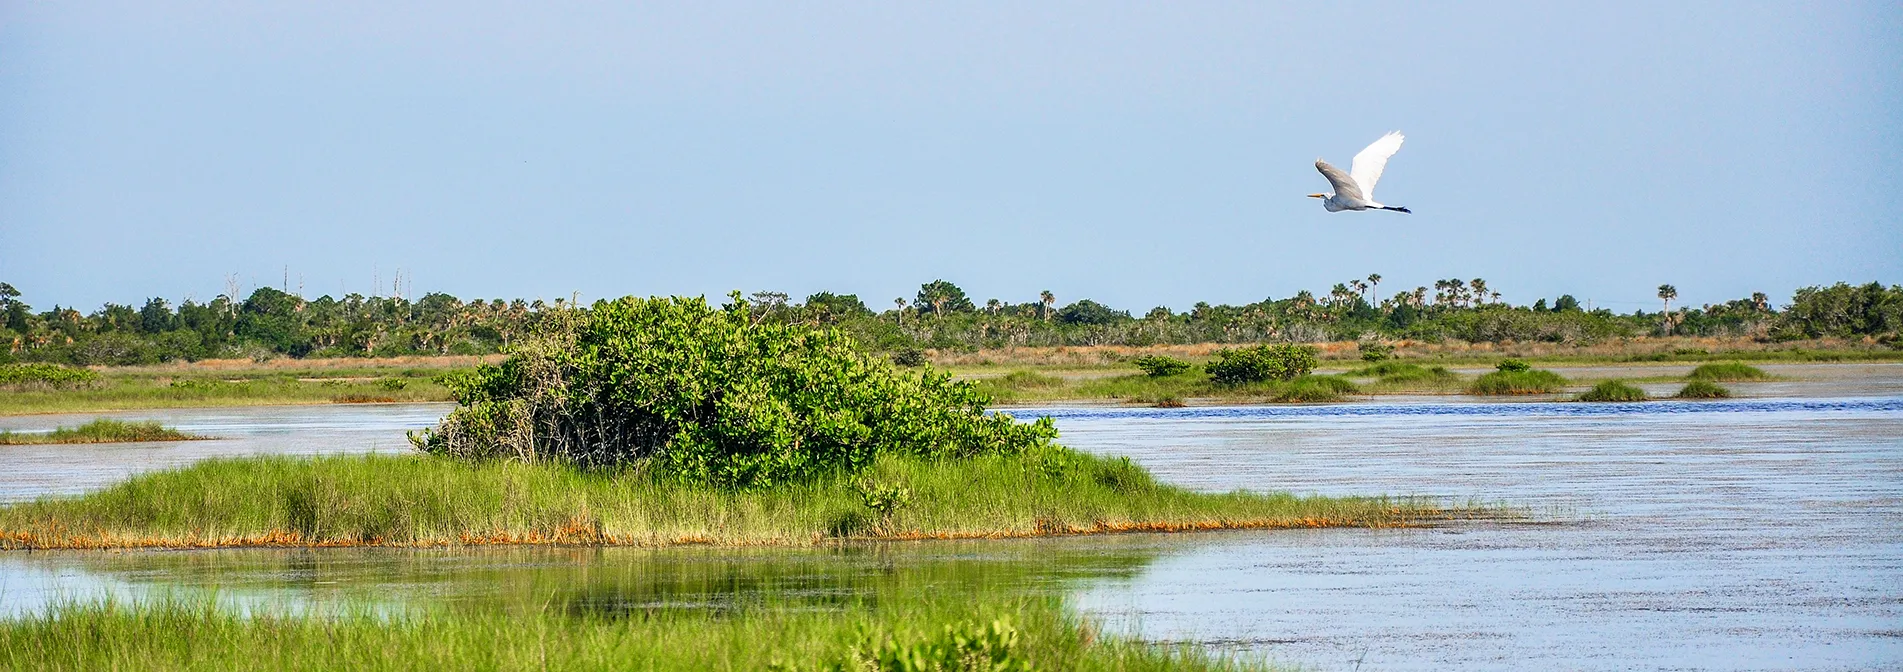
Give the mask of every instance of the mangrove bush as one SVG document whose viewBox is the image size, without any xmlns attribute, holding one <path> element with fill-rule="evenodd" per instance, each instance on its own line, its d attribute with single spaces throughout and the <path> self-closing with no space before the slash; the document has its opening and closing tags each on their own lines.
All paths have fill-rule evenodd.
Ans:
<svg viewBox="0 0 1903 672">
<path fill-rule="evenodd" d="M 445 380 L 460 405 L 436 428 L 415 434 L 411 440 L 425 452 L 466 457 L 561 461 L 591 466 L 640 465 L 671 479 L 745 488 L 806 479 L 824 472 L 863 469 L 883 454 L 905 454 L 936 458 L 1015 453 L 1047 446 L 1057 431 L 1047 418 L 1028 424 L 984 411 L 989 399 L 973 385 L 930 370 L 911 375 L 861 351 L 849 336 L 835 329 L 754 320 L 747 303 L 735 292 L 729 305 L 715 309 L 699 298 L 625 298 L 567 314 L 513 348 L 508 359 Z"/>
<path fill-rule="evenodd" d="M 1265 345 L 1245 348 L 1227 349 L 1217 351 L 1217 359 L 1205 367 L 1213 381 L 1223 384 L 1240 384 L 1276 380 L 1291 380 L 1309 374 L 1316 367 L 1317 357 L 1315 348 L 1306 345 L 1286 344 Z"/>
</svg>

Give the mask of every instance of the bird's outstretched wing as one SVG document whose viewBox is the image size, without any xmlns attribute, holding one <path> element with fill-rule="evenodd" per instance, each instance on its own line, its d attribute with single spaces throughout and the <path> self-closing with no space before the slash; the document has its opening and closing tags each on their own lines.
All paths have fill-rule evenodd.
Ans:
<svg viewBox="0 0 1903 672">
<path fill-rule="evenodd" d="M 1397 152 L 1404 140 L 1404 136 L 1397 130 L 1383 136 L 1354 156 L 1351 166 L 1350 173 L 1356 184 L 1360 187 L 1365 198 L 1372 200 L 1375 186 L 1382 174 L 1389 158 Z"/>
<path fill-rule="evenodd" d="M 1356 180 L 1330 164 L 1318 159 L 1315 164 L 1316 168 L 1331 184 L 1336 196 L 1343 200 L 1365 200 L 1361 190 L 1356 184 Z"/>
</svg>

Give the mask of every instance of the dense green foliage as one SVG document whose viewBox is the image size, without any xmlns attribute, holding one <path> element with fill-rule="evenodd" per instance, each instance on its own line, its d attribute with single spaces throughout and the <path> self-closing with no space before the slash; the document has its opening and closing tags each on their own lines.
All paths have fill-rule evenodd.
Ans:
<svg viewBox="0 0 1903 672">
<path fill-rule="evenodd" d="M 1139 316 L 1086 299 L 1059 306 L 1048 291 L 1019 304 L 992 299 L 979 306 L 956 285 L 943 279 L 924 284 L 911 300 L 901 297 L 876 314 L 858 296 L 819 292 L 796 304 L 779 292 L 756 292 L 750 308 L 758 320 L 839 327 L 873 349 L 928 348 L 965 350 L 1008 346 L 1117 345 L 1341 341 L 1375 338 L 1432 341 L 1589 343 L 1611 338 L 1665 334 L 1746 337 L 1769 341 L 1822 337 L 1873 337 L 1895 343 L 1903 320 L 1903 287 L 1876 284 L 1802 288 L 1785 309 L 1774 308 L 1763 293 L 1721 304 L 1619 315 L 1603 308 L 1587 310 L 1569 295 L 1523 307 L 1504 304 L 1482 279 L 1452 279 L 1381 298 L 1373 278 L 1338 284 L 1324 296 L 1302 290 L 1294 296 L 1238 305 L 1199 303 L 1186 312 L 1157 307 Z M 356 295 L 310 299 L 280 289 L 260 288 L 241 298 L 235 290 L 205 303 L 148 298 L 141 306 L 110 304 L 90 314 L 62 306 L 36 313 L 11 286 L 0 285 L 0 364 L 10 360 L 119 365 L 210 358 L 318 357 L 496 353 L 566 307 L 563 300 L 465 300 L 434 292 L 418 299 Z"/>
<path fill-rule="evenodd" d="M 1551 371 L 1535 369 L 1529 370 L 1516 370 L 1502 369 L 1479 376 L 1468 388 L 1468 393 L 1478 395 L 1498 395 L 1547 394 L 1560 392 L 1566 383 L 1565 378 Z"/>
<path fill-rule="evenodd" d="M 1288 344 L 1265 344 L 1246 348 L 1226 349 L 1218 351 L 1216 360 L 1204 365 L 1213 381 L 1222 384 L 1240 384 L 1276 380 L 1291 380 L 1311 373 L 1317 363 L 1316 350 L 1311 346 Z"/>
<path fill-rule="evenodd" d="M 1763 380 L 1769 377 L 1767 373 L 1760 369 L 1746 364 L 1735 362 L 1708 363 L 1696 367 L 1686 378 L 1693 380 L 1729 382 Z"/>
<path fill-rule="evenodd" d="M 1639 388 L 1618 380 L 1607 380 L 1599 383 L 1587 391 L 1577 396 L 1576 400 L 1586 402 L 1632 402 L 1645 401 L 1649 399 L 1648 395 Z"/>
<path fill-rule="evenodd" d="M 1341 401 L 1346 394 L 1358 394 L 1361 390 L 1352 381 L 1336 376 L 1311 376 L 1305 375 L 1289 381 L 1277 391 L 1272 400 L 1277 402 L 1292 403 L 1317 403 Z"/>
<path fill-rule="evenodd" d="M 1706 399 L 1727 398 L 1732 396 L 1730 390 L 1707 380 L 1693 380 L 1682 388 L 1675 396 L 1679 398 L 1690 399 Z"/>
<path fill-rule="evenodd" d="M 1417 364 L 1387 361 L 1347 372 L 1347 375 L 1361 377 L 1377 377 L 1381 382 L 1388 383 L 1443 382 L 1456 380 L 1459 376 L 1443 366 L 1424 367 Z"/>
<path fill-rule="evenodd" d="M 130 422 L 101 418 L 72 428 L 60 427 L 49 433 L 19 433 L 0 431 L 0 445 L 105 443 L 188 440 L 204 438 L 164 427 L 155 421 L 141 422 Z"/>
<path fill-rule="evenodd" d="M 1145 355 L 1133 359 L 1132 363 L 1147 375 L 1154 377 L 1162 377 L 1178 375 L 1188 371 L 1193 367 L 1190 363 L 1176 358 L 1163 355 Z"/>
<path fill-rule="evenodd" d="M 466 457 L 562 461 L 591 466 L 646 465 L 674 478 L 739 487 L 756 487 L 807 479 L 825 472 L 863 469 L 884 453 L 942 458 L 1015 453 L 1047 447 L 1057 432 L 1047 418 L 1028 425 L 984 410 L 987 399 L 975 386 L 936 372 L 902 373 L 858 349 L 850 337 L 837 330 L 756 320 L 747 302 L 735 295 L 731 304 L 717 310 L 698 298 L 626 298 L 567 313 L 515 346 L 506 361 L 452 377 L 447 382 L 460 405 L 437 428 L 417 434 L 415 444 L 428 452 Z"/>
<path fill-rule="evenodd" d="M 24 364 L 0 364 L 0 387 L 13 387 L 33 385 L 52 387 L 69 387 L 80 386 L 98 381 L 99 375 L 91 370 L 44 363 L 26 363 Z"/>
<path fill-rule="evenodd" d="M 1515 373 L 1524 372 L 1531 370 L 1531 366 L 1526 362 L 1521 360 L 1508 358 L 1496 364 L 1496 370 L 1503 372 L 1511 372 Z"/>
</svg>

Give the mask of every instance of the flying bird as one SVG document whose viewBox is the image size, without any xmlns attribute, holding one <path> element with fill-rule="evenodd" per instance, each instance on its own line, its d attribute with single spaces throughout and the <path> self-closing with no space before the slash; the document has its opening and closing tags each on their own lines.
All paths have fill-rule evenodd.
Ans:
<svg viewBox="0 0 1903 672">
<path fill-rule="evenodd" d="M 1334 194 L 1315 193 L 1307 196 L 1322 199 L 1325 209 L 1330 212 L 1349 210 L 1358 211 L 1376 209 L 1410 213 L 1408 208 L 1381 204 L 1373 200 L 1373 191 L 1390 157 L 1396 153 L 1403 143 L 1404 137 L 1398 130 L 1383 136 L 1354 156 L 1350 172 L 1345 174 L 1339 169 L 1318 158 L 1314 166 L 1333 186 Z"/>
</svg>

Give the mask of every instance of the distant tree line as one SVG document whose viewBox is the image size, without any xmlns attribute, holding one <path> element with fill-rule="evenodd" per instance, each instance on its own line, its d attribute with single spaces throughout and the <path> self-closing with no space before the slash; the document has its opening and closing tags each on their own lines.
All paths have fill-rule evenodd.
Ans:
<svg viewBox="0 0 1903 672">
<path fill-rule="evenodd" d="M 1797 289 L 1789 306 L 1773 306 L 1765 294 L 1695 308 L 1673 307 L 1676 287 L 1660 286 L 1661 311 L 1618 314 L 1605 308 L 1589 309 L 1569 294 L 1523 306 L 1510 305 L 1483 279 L 1449 279 L 1380 297 L 1380 275 L 1337 284 L 1324 295 L 1304 290 L 1289 297 L 1239 305 L 1198 303 L 1185 312 L 1158 306 L 1138 316 L 1085 298 L 1061 304 L 1048 289 L 1020 304 L 993 298 L 979 305 L 954 283 L 938 279 L 876 311 L 854 294 L 815 293 L 796 303 L 782 292 L 756 292 L 747 302 L 756 319 L 837 327 L 876 349 L 936 348 L 961 350 L 1029 346 L 1413 340 L 1429 341 L 1589 343 L 1609 338 L 1655 335 L 1729 336 L 1775 341 L 1825 337 L 1872 337 L 1894 345 L 1903 326 L 1903 286 L 1837 284 Z M 203 303 L 150 298 L 137 307 L 110 303 L 88 314 L 64 305 L 36 311 L 13 286 L 0 282 L 0 363 L 16 361 L 120 365 L 214 358 L 345 357 L 491 354 L 532 332 L 555 311 L 577 309 L 563 301 L 463 299 L 435 292 L 419 298 L 361 296 L 306 298 L 277 289 L 259 288 L 243 299 L 223 295 Z"/>
</svg>

